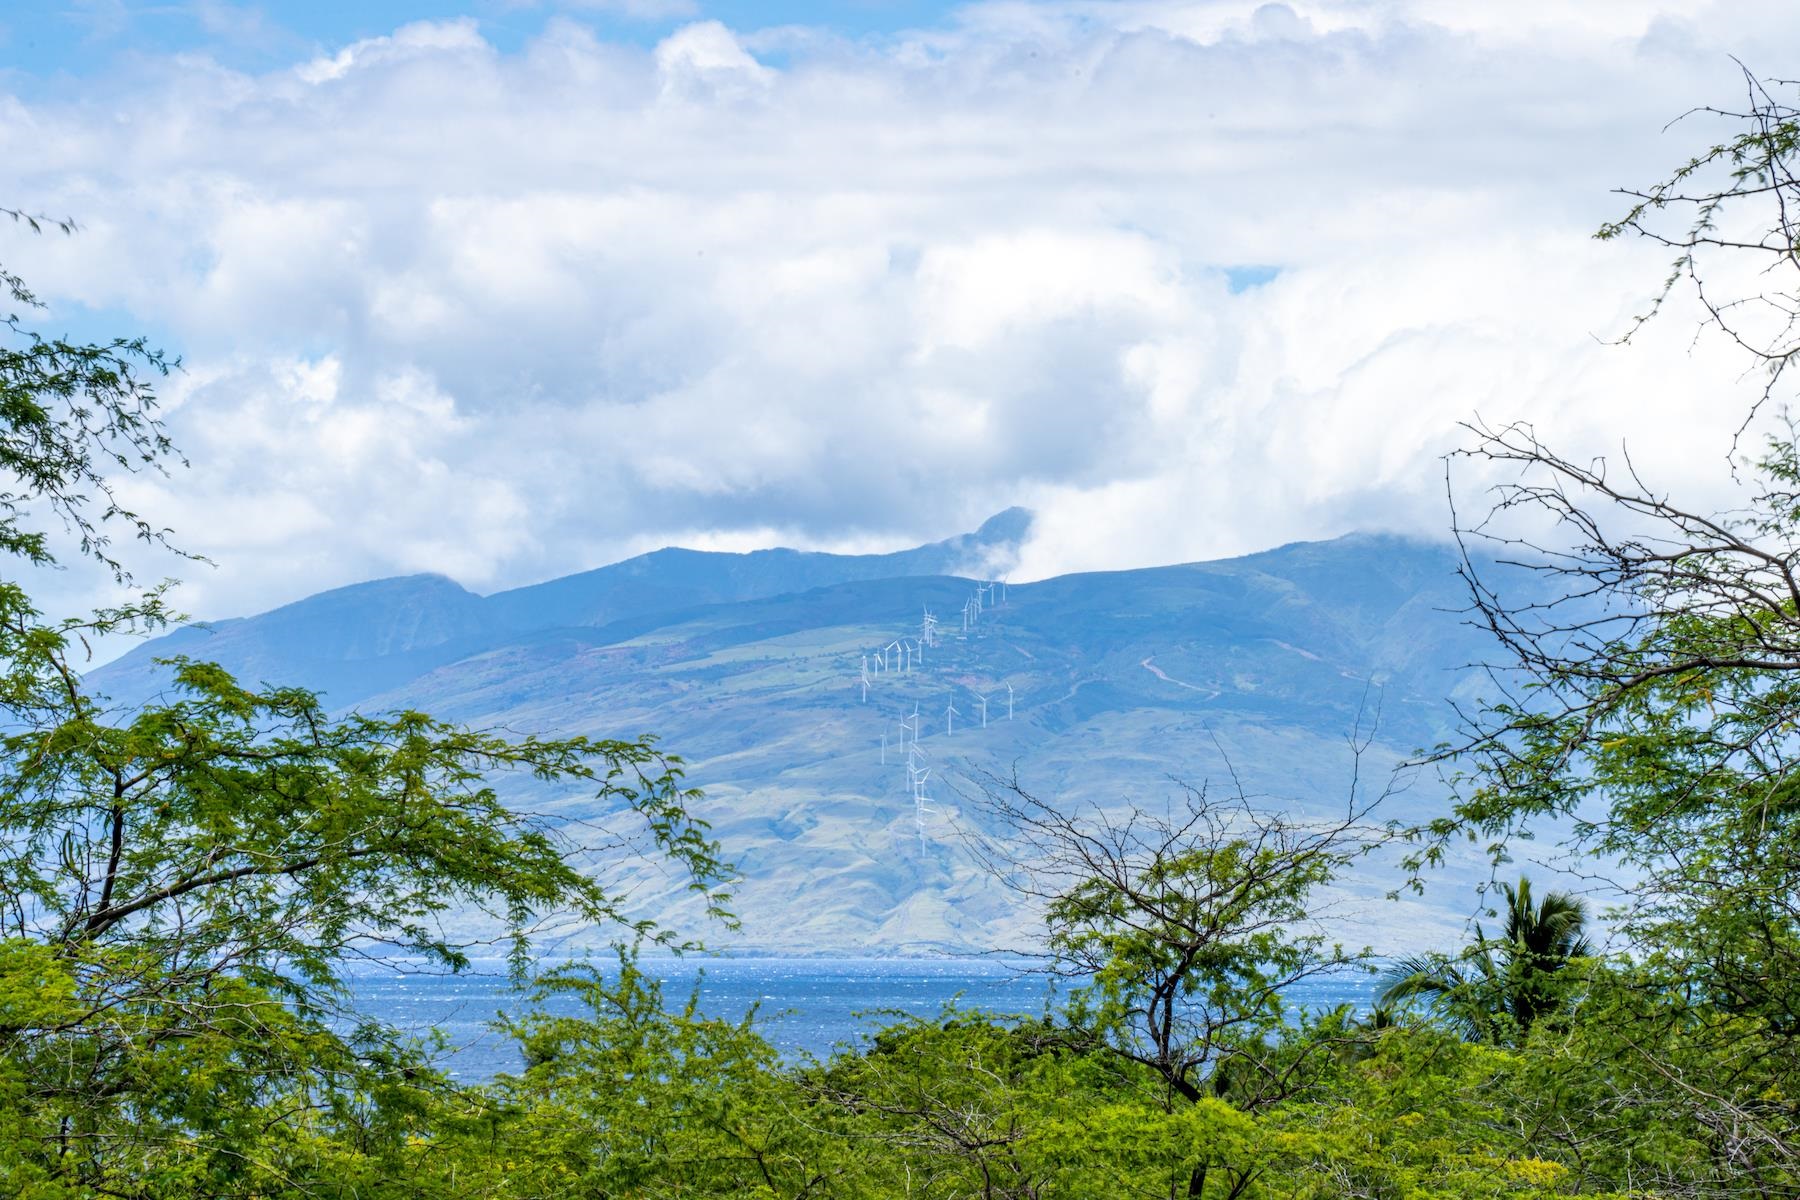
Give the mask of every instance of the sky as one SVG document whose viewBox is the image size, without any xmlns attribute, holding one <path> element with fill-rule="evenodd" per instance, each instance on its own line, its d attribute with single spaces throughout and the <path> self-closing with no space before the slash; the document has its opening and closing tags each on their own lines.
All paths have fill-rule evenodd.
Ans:
<svg viewBox="0 0 1800 1200">
<path fill-rule="evenodd" d="M 1741 363 L 1674 308 L 1650 337 L 1614 344 L 1663 278 L 1664 252 L 1590 236 L 1623 205 L 1613 189 L 1653 182 L 1721 132 L 1683 111 L 1742 99 L 1742 68 L 1790 74 L 1800 45 L 1800 5 L 1736 0 L 1177 2 L 1173 0 L 991 0 L 981 3 L 647 0 L 232 4 L 221 0 L 46 0 L 0 8 L 0 203 L 78 220 L 74 237 L 0 229 L 0 256 L 49 302 L 38 328 L 87 336 L 145 332 L 183 359 L 161 392 L 187 467 L 125 481 L 123 495 L 213 565 L 146 560 L 140 575 L 182 574 L 178 604 L 202 618 L 246 614 L 357 580 L 431 570 L 483 593 L 581 570 L 663 545 L 884 550 L 954 534 L 1015 503 L 1041 516 L 1013 578 L 1197 560 L 1366 529 L 1441 537 L 1448 524 L 1444 454 L 1468 439 L 1458 422 L 1527 420 L 1573 455 L 1629 452 L 1658 486 L 1715 501 L 1746 388 Z M 55 604 L 105 599 L 106 581 L 74 569 L 52 587 Z"/>
</svg>

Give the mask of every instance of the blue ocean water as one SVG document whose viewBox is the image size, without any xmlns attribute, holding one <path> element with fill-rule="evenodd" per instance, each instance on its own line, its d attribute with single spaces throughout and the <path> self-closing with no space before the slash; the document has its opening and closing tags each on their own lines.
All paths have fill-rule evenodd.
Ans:
<svg viewBox="0 0 1800 1200">
<path fill-rule="evenodd" d="M 1000 1014 L 1039 1015 L 1057 998 L 1049 980 L 1020 961 L 958 958 L 927 959 L 705 958 L 640 958 L 639 968 L 663 981 L 665 1006 L 679 1009 L 697 986 L 703 1015 L 737 1021 L 754 1007 L 762 1035 L 785 1056 L 826 1058 L 836 1049 L 855 1045 L 901 1016 L 934 1017 L 948 1004 Z M 519 1014 L 530 1007 L 528 997 L 514 990 L 497 964 L 478 964 L 476 970 L 452 976 L 376 970 L 359 975 L 351 987 L 360 1012 L 420 1037 L 441 1031 L 451 1047 L 444 1066 L 459 1080 L 472 1082 L 519 1070 L 523 1063 L 517 1046 L 491 1026 L 499 1013 Z M 1324 1009 L 1347 1003 L 1366 1010 L 1377 987 L 1364 975 L 1312 979 L 1290 989 L 1287 999 L 1294 1006 Z M 573 1004 L 562 999 L 548 1006 L 555 1012 L 575 1012 Z"/>
</svg>

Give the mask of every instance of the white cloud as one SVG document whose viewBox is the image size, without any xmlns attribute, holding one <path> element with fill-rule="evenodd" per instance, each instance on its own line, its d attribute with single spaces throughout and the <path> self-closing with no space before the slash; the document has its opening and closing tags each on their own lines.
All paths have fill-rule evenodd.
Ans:
<svg viewBox="0 0 1800 1200">
<path fill-rule="evenodd" d="M 763 93 L 772 83 L 776 75 L 747 52 L 733 33 L 718 21 L 704 21 L 681 27 L 657 45 L 653 53 L 664 96 L 683 96 L 700 102 L 734 100 Z"/>
<path fill-rule="evenodd" d="M 489 48 L 472 19 L 437 22 L 415 22 L 400 27 L 393 35 L 366 39 L 351 44 L 330 57 L 315 58 L 295 68 L 295 75 L 305 83 L 317 85 L 341 80 L 353 70 L 375 70 L 421 59 L 436 59 L 441 62 L 465 54 L 485 55 Z"/>
<path fill-rule="evenodd" d="M 186 603 L 206 616 L 246 611 L 359 577 L 430 568 L 491 588 L 583 568 L 664 541 L 882 546 L 946 535 L 1016 501 L 1046 514 L 1026 566 L 1035 573 L 1192 559 L 1359 528 L 1442 529 L 1442 455 L 1460 419 L 1529 417 L 1578 451 L 1612 450 L 1627 431 L 1640 462 L 1675 486 L 1718 474 L 1736 408 L 1733 359 L 1709 342 L 1690 352 L 1682 315 L 1634 349 L 1604 346 L 1661 276 L 1660 255 L 1587 236 L 1617 206 L 1608 189 L 1655 178 L 1714 131 L 1664 122 L 1690 105 L 1735 95 L 1734 51 L 1774 69 L 1800 49 L 1800 13 L 1780 4 L 1518 4 L 1331 1 L 1282 5 L 1127 1 L 976 5 L 935 31 L 863 42 L 690 23 L 643 50 L 558 18 L 520 51 L 499 53 L 472 22 L 421 23 L 261 76 L 180 60 L 59 99 L 0 98 L 0 149 L 31 206 L 81 217 L 80 237 L 8 241 L 3 254 L 55 302 L 127 313 L 168 332 L 190 369 L 172 388 L 175 431 L 195 467 L 133 494 L 221 567 L 201 574 Z M 1271 282 L 1233 294 L 1226 267 L 1279 267 Z"/>
</svg>

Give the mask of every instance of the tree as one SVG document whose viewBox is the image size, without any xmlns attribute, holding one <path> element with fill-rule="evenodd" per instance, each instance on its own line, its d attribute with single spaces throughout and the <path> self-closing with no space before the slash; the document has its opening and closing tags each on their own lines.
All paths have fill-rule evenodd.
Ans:
<svg viewBox="0 0 1800 1200">
<path fill-rule="evenodd" d="M 986 1200 L 1018 1200 L 1060 1194 L 1055 1147 L 1057 1122 L 1065 1105 L 1091 1111 L 1093 1072 L 1071 1058 L 1058 1031 L 1044 1022 L 1006 1019 L 950 1009 L 933 1019 L 905 1019 L 881 1031 L 861 1053 L 845 1055 L 827 1065 L 801 1071 L 798 1082 L 819 1118 L 842 1142 L 875 1148 L 875 1160 L 844 1176 L 887 1184 L 870 1189 L 876 1194 L 971 1196 Z M 903 1191 L 892 1186 L 895 1178 L 906 1180 Z"/>
<path fill-rule="evenodd" d="M 165 533 L 119 503 L 108 473 L 161 469 L 166 462 L 179 459 L 160 421 L 154 382 L 174 365 L 140 337 L 84 345 L 27 331 L 19 311 L 7 315 L 0 341 L 0 472 L 8 479 L 0 493 L 0 552 L 43 567 L 55 562 L 45 531 L 24 527 L 31 508 L 47 509 L 75 537 L 80 553 L 95 559 L 123 580 L 127 573 L 110 552 L 110 530 L 122 526 L 143 542 L 165 542 Z M 42 306 L 22 279 L 0 264 L 0 291 L 26 312 Z M 73 234 L 73 221 L 54 221 L 0 206 L 0 215 L 39 233 L 48 226 Z M 15 583 L 0 583 L 7 608 L 29 607 Z M 155 603 L 140 602 L 136 617 L 153 620 L 165 615 Z"/>
<path fill-rule="evenodd" d="M 1519 1042 L 1526 1038 L 1537 1021 L 1564 1006 L 1563 974 L 1570 965 L 1592 954 L 1592 947 L 1583 932 L 1587 916 L 1585 904 L 1564 892 L 1550 891 L 1534 906 L 1529 879 L 1522 876 L 1517 885 L 1502 884 L 1505 920 L 1499 937 L 1490 939 L 1477 923 L 1475 941 L 1455 958 L 1431 955 L 1402 958 L 1389 973 L 1391 981 L 1379 999 L 1385 1007 L 1418 998 L 1472 1041 Z"/>
<path fill-rule="evenodd" d="M 459 1168 L 471 1193 L 485 1197 L 634 1196 L 802 1197 L 821 1193 L 839 1165 L 820 1166 L 824 1142 L 796 1116 L 803 1106 L 795 1083 L 779 1073 L 776 1052 L 753 1027 L 754 1012 L 732 1022 L 701 1014 L 697 989 L 674 1011 L 665 1010 L 662 985 L 638 968 L 635 952 L 619 952 L 617 971 L 604 973 L 588 963 L 560 969 L 540 980 L 536 999 L 564 1001 L 555 1012 L 541 1008 L 504 1025 L 525 1051 L 526 1070 L 497 1080 L 475 1116 L 448 1127 L 438 1169 Z"/>
<path fill-rule="evenodd" d="M 1458 522 L 1474 617 L 1496 635 L 1503 653 L 1492 674 L 1500 693 L 1470 720 L 1467 738 L 1444 751 L 1464 768 L 1456 812 L 1425 829 L 1427 860 L 1453 835 L 1485 836 L 1500 856 L 1511 839 L 1544 824 L 1562 832 L 1588 871 L 1617 882 L 1615 925 L 1640 961 L 1635 986 L 1667 1001 L 1641 1007 L 1662 1024 L 1638 1031 L 1626 1044 L 1700 1122 L 1720 1131 L 1707 1148 L 1733 1186 L 1790 1187 L 1800 1158 L 1800 1121 L 1785 1097 L 1800 1089 L 1800 630 L 1800 432 L 1781 410 L 1787 369 L 1800 352 L 1796 152 L 1800 150 L 1800 111 L 1776 96 L 1784 86 L 1750 80 L 1742 110 L 1696 110 L 1726 124 L 1729 135 L 1657 185 L 1628 193 L 1632 207 L 1600 237 L 1642 236 L 1677 252 L 1669 277 L 1631 337 L 1683 288 L 1700 304 L 1703 324 L 1746 353 L 1763 376 L 1738 435 L 1765 438 L 1760 457 L 1733 465 L 1743 502 L 1724 514 L 1678 503 L 1624 462 L 1575 461 L 1550 448 L 1529 427 L 1476 425 L 1463 457 L 1506 469 L 1481 518 Z M 1498 546 L 1499 571 L 1469 551 Z"/>
<path fill-rule="evenodd" d="M 87 688 L 69 652 L 85 636 L 159 627 L 169 616 L 156 590 L 84 619 L 46 620 L 18 582 L 0 583 L 0 1100 L 0 1166 L 56 1195 L 259 1194 L 309 1161 L 302 1148 L 322 1130 L 375 1129 L 366 1105 L 432 1079 L 419 1056 L 345 1007 L 344 960 L 398 948 L 449 971 L 465 965 L 468 940 L 447 930 L 484 918 L 523 971 L 534 925 L 552 916 L 650 931 L 573 859 L 596 849 L 593 826 L 503 804 L 490 777 L 508 772 L 594 792 L 600 809 L 639 821 L 642 851 L 668 856 L 721 916 L 728 873 L 702 823 L 691 819 L 679 763 L 646 740 L 507 738 L 459 728 L 414 712 L 332 717 L 303 689 L 245 689 L 216 666 L 174 660 L 175 698 L 121 713 Z M 107 539 L 119 525 L 154 543 L 163 533 L 116 502 L 109 472 L 161 468 L 175 457 L 158 415 L 152 380 L 169 365 L 137 340 L 82 346 L 35 337 L 13 316 L 0 357 L 0 549 L 16 563 L 55 566 L 53 542 L 35 519 L 58 518 L 83 554 L 128 580 Z M 20 279 L 0 270 L 15 303 L 35 303 Z"/>
<path fill-rule="evenodd" d="M 1304 1090 L 1314 1060 L 1332 1045 L 1329 1039 L 1294 1038 L 1284 1018 L 1283 992 L 1305 979 L 1353 967 L 1363 956 L 1346 952 L 1320 932 L 1314 893 L 1380 838 L 1369 817 L 1386 793 L 1370 797 L 1354 786 L 1343 813 L 1312 822 L 1260 809 L 1239 790 L 1223 800 L 1202 789 L 1184 789 L 1181 803 L 1162 816 L 1133 808 L 1117 818 L 1100 809 L 1070 814 L 1030 794 L 1015 780 L 990 780 L 986 809 L 1007 840 L 979 846 L 988 867 L 1045 914 L 1047 973 L 1074 982 L 1067 1015 L 1069 1044 L 1083 1053 L 1104 1055 L 1147 1072 L 1160 1110 L 1197 1112 L 1224 1097 L 1239 1111 L 1255 1114 Z M 1243 1138 L 1221 1136 L 1217 1141 L 1184 1144 L 1186 1194 L 1241 1196 L 1264 1169 Z"/>
</svg>

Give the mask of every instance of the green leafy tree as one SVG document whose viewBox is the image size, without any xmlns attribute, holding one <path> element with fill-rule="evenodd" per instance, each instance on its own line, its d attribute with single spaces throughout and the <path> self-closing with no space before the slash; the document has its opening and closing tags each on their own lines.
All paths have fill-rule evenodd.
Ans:
<svg viewBox="0 0 1800 1200">
<path fill-rule="evenodd" d="M 1261 1133 L 1270 1159 L 1268 1194 L 1312 1198 L 1405 1197 L 1484 1198 L 1614 1194 L 1613 1180 L 1586 1179 L 1567 1162 L 1568 1146 L 1522 1119 L 1521 1084 L 1527 1059 L 1522 1052 L 1467 1041 L 1434 1026 L 1392 1026 L 1359 1046 L 1360 1054 L 1338 1058 L 1309 1094 L 1264 1116 Z M 1532 1101 L 1542 1101 L 1541 1076 L 1530 1079 Z M 1583 1126 L 1580 1137 L 1595 1132 Z"/>
<path fill-rule="evenodd" d="M 702 1015 L 697 990 L 673 1012 L 665 1008 L 662 983 L 639 968 L 635 953 L 620 952 L 616 971 L 581 965 L 556 970 L 539 981 L 535 999 L 547 1006 L 502 1025 L 524 1050 L 525 1070 L 496 1080 L 469 1119 L 445 1127 L 437 1153 L 439 1173 L 456 1168 L 473 1194 L 492 1197 L 637 1196 L 795 1197 L 827 1194 L 849 1156 L 827 1156 L 823 1139 L 797 1116 L 803 1105 L 795 1082 L 780 1071 L 776 1052 L 753 1026 L 754 1012 L 729 1021 Z"/>
<path fill-rule="evenodd" d="M 1223 800 L 1194 788 L 1165 816 L 1134 809 L 1117 819 L 1101 810 L 1070 814 L 1029 794 L 1015 783 L 989 790 L 989 813 L 1010 839 L 987 850 L 988 864 L 1045 915 L 1048 971 L 1074 983 L 1066 1016 L 1071 1047 L 1137 1067 L 1154 1086 L 1154 1101 L 1163 1114 L 1186 1112 L 1175 1124 L 1198 1119 L 1220 1100 L 1250 1115 L 1302 1092 L 1329 1041 L 1291 1038 L 1282 993 L 1303 980 L 1352 968 L 1361 959 L 1328 940 L 1315 919 L 1314 893 L 1377 840 L 1368 816 L 1384 797 L 1353 791 L 1345 811 L 1332 819 L 1309 822 L 1260 809 L 1240 792 Z M 1214 1144 L 1187 1145 L 1179 1155 L 1186 1195 L 1242 1196 L 1264 1169 L 1243 1138 L 1221 1135 Z"/>
<path fill-rule="evenodd" d="M 1419 998 L 1436 1014 L 1471 1039 L 1492 1042 L 1517 1042 L 1526 1038 L 1537 1021 L 1567 1005 L 1568 967 L 1594 953 L 1584 932 L 1587 916 L 1586 904 L 1566 893 L 1552 890 L 1534 905 L 1529 878 L 1521 877 L 1517 884 L 1502 884 L 1504 921 L 1499 935 L 1490 938 L 1477 923 L 1474 941 L 1458 956 L 1430 955 L 1403 957 L 1390 970 L 1390 983 L 1379 998 L 1382 1006 L 1395 1006 Z"/>
<path fill-rule="evenodd" d="M 355 1026 L 343 984 L 346 959 L 400 949 L 448 971 L 465 965 L 471 928 L 506 942 L 522 971 L 534 928 L 549 918 L 645 928 L 576 859 L 597 849 L 590 827 L 504 804 L 492 779 L 515 772 L 548 787 L 589 790 L 598 811 L 638 821 L 637 851 L 668 856 L 721 916 L 728 874 L 703 824 L 691 819 L 679 764 L 645 741 L 490 736 L 409 712 L 334 717 L 302 689 L 246 689 L 214 665 L 175 660 L 173 699 L 122 712 L 89 689 L 70 653 L 86 637 L 159 627 L 169 617 L 158 591 L 82 619 L 47 620 L 19 581 L 0 582 L 0 1098 L 0 1161 L 11 1179 L 46 1196 L 262 1195 L 304 1183 L 309 1146 L 357 1129 L 392 1149 L 405 1128 L 403 1093 L 433 1083 L 423 1061 L 377 1025 Z M 113 472 L 161 468 L 174 455 L 158 417 L 153 381 L 169 364 L 136 340 L 84 346 L 33 336 L 15 314 L 0 352 L 0 548 L 17 567 L 55 566 L 56 553 L 42 520 L 59 521 L 80 553 L 129 580 L 109 544 L 112 529 L 155 543 L 163 534 L 114 498 Z M 16 276 L 0 271 L 13 302 L 28 310 L 36 301 Z"/>
<path fill-rule="evenodd" d="M 1060 1032 L 1043 1022 L 1011 1020 L 951 1009 L 932 1019 L 907 1018 L 881 1031 L 862 1052 L 842 1055 L 828 1066 L 804 1070 L 798 1076 L 813 1109 L 843 1143 L 870 1148 L 861 1169 L 840 1183 L 876 1196 L 884 1193 L 878 1182 L 885 1176 L 889 1195 L 980 1197 L 984 1200 L 1010 1200 L 1056 1194 L 1060 1172 L 1051 1148 L 1054 1121 L 1064 1103 L 1079 1103 L 1092 1095 L 1094 1068 L 1068 1054 Z"/>
<path fill-rule="evenodd" d="M 1612 923 L 1637 958 L 1636 987 L 1664 1001 L 1639 1011 L 1652 1026 L 1619 1030 L 1632 1059 L 1659 1077 L 1672 1111 L 1684 1111 L 1724 1189 L 1791 1195 L 1800 1154 L 1791 1100 L 1800 1090 L 1800 745 L 1800 434 L 1785 413 L 1787 371 L 1800 349 L 1793 313 L 1800 310 L 1799 110 L 1783 98 L 1792 88 L 1747 78 L 1747 104 L 1740 110 L 1697 109 L 1695 117 L 1721 121 L 1727 135 L 1658 185 L 1630 193 L 1632 207 L 1600 237 L 1640 236 L 1676 251 L 1672 272 L 1632 337 L 1675 295 L 1691 297 L 1704 322 L 1760 367 L 1762 386 L 1747 404 L 1742 436 L 1764 439 L 1759 458 L 1729 464 L 1742 498 L 1728 513 L 1682 505 L 1625 462 L 1565 458 L 1524 426 L 1476 427 L 1466 456 L 1505 470 L 1484 516 L 1458 529 L 1467 546 L 1501 546 L 1502 568 L 1466 555 L 1474 615 L 1496 633 L 1504 652 L 1491 677 L 1504 689 L 1473 719 L 1467 740 L 1449 749 L 1467 772 L 1455 813 L 1432 824 L 1422 861 L 1442 851 L 1443 839 L 1463 835 L 1486 839 L 1498 858 L 1521 833 L 1554 829 L 1597 877 L 1614 868 L 1618 900 Z M 1612 1104 L 1636 1105 L 1644 1077 L 1624 1073 Z M 1541 530 L 1557 529 L 1561 541 L 1537 541 Z"/>
</svg>

